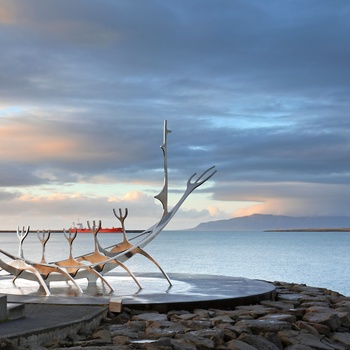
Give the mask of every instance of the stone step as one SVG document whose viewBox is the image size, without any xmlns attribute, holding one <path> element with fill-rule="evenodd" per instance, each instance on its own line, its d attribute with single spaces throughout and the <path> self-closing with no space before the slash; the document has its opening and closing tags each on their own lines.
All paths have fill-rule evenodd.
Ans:
<svg viewBox="0 0 350 350">
<path fill-rule="evenodd" d="M 0 295 L 0 322 L 6 320 L 7 318 L 7 296 L 5 295 Z"/>
<path fill-rule="evenodd" d="M 7 320 L 14 320 L 22 318 L 25 316 L 25 304 L 9 303 L 7 303 Z"/>
<path fill-rule="evenodd" d="M 0 322 L 18 319 L 24 317 L 25 315 L 25 304 L 11 303 L 7 303 L 7 296 L 5 295 L 0 295 Z"/>
</svg>

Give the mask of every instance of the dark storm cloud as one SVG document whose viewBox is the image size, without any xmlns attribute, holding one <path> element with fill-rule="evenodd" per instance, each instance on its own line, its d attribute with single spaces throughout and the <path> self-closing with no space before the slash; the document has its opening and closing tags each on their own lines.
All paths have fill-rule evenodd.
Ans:
<svg viewBox="0 0 350 350">
<path fill-rule="evenodd" d="M 62 2 L 15 2 L 17 15 L 21 23 L 12 30 L 10 26 L 5 26 L 2 39 L 8 49 L 3 54 L 12 57 L 3 60 L 13 72 L 16 79 L 19 73 L 28 84 L 37 89 L 36 93 L 44 93 L 55 87 L 57 96 L 74 97 L 94 96 L 109 99 L 114 96 L 133 98 L 142 96 L 144 100 L 173 96 L 186 91 L 199 94 L 209 86 L 212 90 L 223 89 L 228 93 L 257 94 L 294 92 L 298 95 L 299 89 L 315 93 L 323 90 L 321 85 L 334 83 L 347 89 L 350 50 L 347 44 L 349 29 L 347 18 L 350 6 L 344 2 L 337 2 L 332 7 L 326 2 L 270 2 L 263 4 L 251 1 L 222 1 L 219 6 L 207 1 L 178 2 L 174 4 L 154 1 L 144 3 L 112 1 L 104 1 L 102 6 L 87 1 L 77 1 L 73 4 Z M 40 77 L 51 84 L 40 91 Z"/>
</svg>

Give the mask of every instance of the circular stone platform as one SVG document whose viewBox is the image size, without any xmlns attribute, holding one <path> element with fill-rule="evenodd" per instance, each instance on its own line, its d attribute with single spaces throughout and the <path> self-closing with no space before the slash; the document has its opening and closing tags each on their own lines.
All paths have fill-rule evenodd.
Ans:
<svg viewBox="0 0 350 350">
<path fill-rule="evenodd" d="M 163 312 L 174 309 L 215 308 L 232 307 L 240 305 L 253 304 L 265 299 L 272 299 L 275 294 L 275 286 L 268 282 L 243 278 L 211 275 L 169 273 L 173 285 L 171 287 L 166 279 L 159 273 L 147 273 L 135 274 L 143 289 L 139 289 L 131 277 L 123 273 L 108 273 L 105 277 L 114 289 L 113 293 L 99 282 L 95 285 L 88 285 L 87 281 L 83 280 L 78 281 L 84 293 L 78 293 L 74 286 L 65 282 L 54 282 L 50 284 L 51 296 L 46 296 L 42 288 L 35 282 L 19 279 L 13 285 L 11 276 L 0 276 L 0 294 L 7 294 L 8 302 L 21 303 L 39 303 L 73 305 L 109 305 L 111 311 L 119 312 L 125 306 L 132 308 L 157 310 Z"/>
</svg>

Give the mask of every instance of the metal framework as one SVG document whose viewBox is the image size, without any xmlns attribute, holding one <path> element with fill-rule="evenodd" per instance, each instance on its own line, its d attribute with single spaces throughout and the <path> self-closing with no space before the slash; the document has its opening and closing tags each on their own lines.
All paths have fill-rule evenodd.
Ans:
<svg viewBox="0 0 350 350">
<path fill-rule="evenodd" d="M 18 256 L 13 255 L 0 248 L 0 253 L 7 257 L 10 261 L 6 262 L 0 258 L 0 268 L 14 276 L 13 282 L 18 278 L 38 281 L 45 291 L 46 295 L 50 295 L 49 282 L 54 281 L 71 281 L 81 294 L 82 290 L 77 283 L 77 279 L 86 278 L 91 285 L 99 279 L 112 291 L 114 290 L 103 275 L 119 266 L 123 268 L 132 278 L 138 286 L 142 288 L 140 283 L 131 271 L 123 264 L 136 254 L 142 255 L 156 265 L 171 287 L 172 283 L 165 272 L 153 257 L 144 250 L 148 243 L 155 239 L 171 220 L 183 203 L 192 192 L 212 177 L 216 173 L 215 166 L 211 167 L 196 177 L 196 172 L 188 179 L 186 189 L 177 204 L 169 211 L 168 206 L 168 182 L 167 135 L 171 132 L 167 127 L 167 121 L 164 121 L 164 134 L 162 148 L 164 163 L 164 182 L 163 187 L 159 194 L 154 197 L 162 203 L 163 212 L 160 220 L 155 224 L 137 236 L 132 243 L 127 237 L 125 227 L 125 220 L 128 215 L 128 208 L 124 212 L 119 208 L 118 212 L 113 208 L 114 214 L 121 224 L 123 233 L 123 241 L 112 246 L 103 248 L 98 239 L 98 233 L 101 228 L 101 222 L 87 222 L 89 229 L 94 236 L 94 250 L 87 254 L 73 258 L 73 243 L 77 234 L 77 230 L 62 230 L 69 245 L 69 254 L 67 259 L 59 261 L 47 262 L 45 256 L 45 248 L 50 236 L 50 231 L 38 231 L 37 235 L 42 245 L 42 256 L 40 262 L 31 261 L 25 258 L 23 252 L 23 243 L 29 232 L 30 228 L 17 229 L 17 234 L 19 241 L 19 249 Z"/>
</svg>

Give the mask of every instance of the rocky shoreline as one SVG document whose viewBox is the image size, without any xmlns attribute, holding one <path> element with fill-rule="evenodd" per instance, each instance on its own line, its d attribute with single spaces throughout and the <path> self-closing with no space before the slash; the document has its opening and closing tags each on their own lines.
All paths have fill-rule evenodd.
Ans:
<svg viewBox="0 0 350 350">
<path fill-rule="evenodd" d="M 68 349 L 74 350 L 81 349 L 89 350 L 96 349 L 136 349 L 189 350 L 202 349 L 274 350 L 285 349 L 291 350 L 330 349 L 350 349 L 350 297 L 346 297 L 336 292 L 322 288 L 283 282 L 273 282 L 276 287 L 276 299 L 272 301 L 266 300 L 255 305 L 235 307 L 231 310 L 213 309 L 201 309 L 177 311 L 172 311 L 165 313 L 135 310 L 124 308 L 123 312 L 116 314 L 110 313 L 92 334 L 78 334 L 72 338 L 62 340 L 52 339 L 49 343 L 43 344 L 41 348 L 52 349 Z"/>
</svg>

